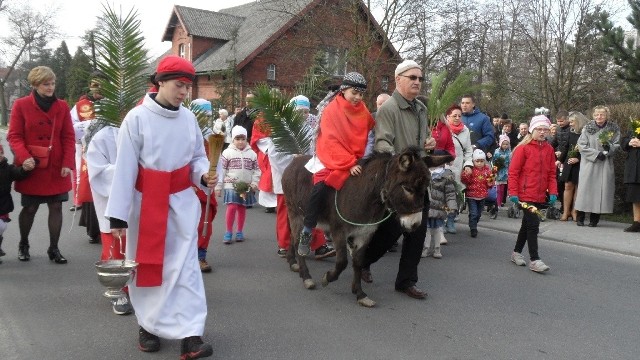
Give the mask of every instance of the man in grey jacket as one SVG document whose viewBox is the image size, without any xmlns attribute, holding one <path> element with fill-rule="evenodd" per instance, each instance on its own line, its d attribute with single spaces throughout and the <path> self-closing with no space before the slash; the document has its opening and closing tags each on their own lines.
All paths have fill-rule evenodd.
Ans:
<svg viewBox="0 0 640 360">
<path fill-rule="evenodd" d="M 379 152 L 397 153 L 409 146 L 417 146 L 425 150 L 431 150 L 435 148 L 435 140 L 429 136 L 427 119 L 426 106 L 415 98 L 419 95 L 423 79 L 421 67 L 415 62 L 411 60 L 405 60 L 396 67 L 395 74 L 396 89 L 392 95 L 378 110 L 376 115 L 375 138 L 374 149 Z M 417 299 L 423 299 L 428 295 L 416 286 L 418 279 L 418 266 L 425 239 L 429 204 L 429 193 L 425 194 L 422 224 L 414 232 L 405 232 L 402 244 L 402 251 L 395 285 L 395 289 Z M 365 282 L 372 282 L 369 266 L 385 254 L 403 232 L 401 227 L 396 218 L 390 218 L 381 224 L 373 236 L 365 255 L 364 267 L 362 277 Z"/>
</svg>

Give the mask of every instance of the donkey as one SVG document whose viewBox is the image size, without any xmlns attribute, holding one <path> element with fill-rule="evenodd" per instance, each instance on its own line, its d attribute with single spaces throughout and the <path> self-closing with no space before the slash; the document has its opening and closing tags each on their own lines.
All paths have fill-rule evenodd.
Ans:
<svg viewBox="0 0 640 360">
<path fill-rule="evenodd" d="M 339 192 L 330 188 L 322 202 L 322 207 L 318 219 L 318 228 L 331 234 L 336 252 L 335 268 L 327 272 L 322 279 L 322 285 L 326 286 L 337 279 L 348 263 L 347 250 L 351 253 L 354 273 L 352 288 L 359 304 L 366 307 L 372 307 L 376 305 L 361 288 L 361 272 L 365 251 L 372 236 L 379 224 L 389 216 L 396 216 L 406 231 L 415 230 L 421 223 L 424 204 L 424 197 L 430 182 L 429 166 L 436 166 L 452 160 L 451 156 L 431 156 L 421 159 L 418 148 L 411 147 L 394 156 L 387 153 L 375 153 L 363 162 L 361 175 L 349 178 Z M 312 174 L 303 167 L 311 156 L 302 156 L 294 159 L 284 172 L 282 179 L 282 183 L 291 229 L 292 239 L 287 258 L 291 271 L 298 271 L 306 289 L 315 289 L 315 284 L 311 277 L 304 257 L 297 255 L 298 238 L 303 226 L 304 211 L 312 190 Z"/>
</svg>

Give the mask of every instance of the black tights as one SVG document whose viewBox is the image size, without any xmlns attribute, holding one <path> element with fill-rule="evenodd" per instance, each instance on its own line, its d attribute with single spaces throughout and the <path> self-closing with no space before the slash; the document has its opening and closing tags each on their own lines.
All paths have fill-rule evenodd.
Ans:
<svg viewBox="0 0 640 360">
<path fill-rule="evenodd" d="M 47 203 L 49 210 L 48 225 L 50 240 L 50 248 L 57 248 L 60 236 L 62 225 L 62 202 L 53 202 L 51 203 Z M 20 243 L 23 244 L 28 244 L 29 242 L 28 238 L 33 224 L 35 215 L 39 207 L 39 204 L 24 206 L 19 215 Z"/>
</svg>

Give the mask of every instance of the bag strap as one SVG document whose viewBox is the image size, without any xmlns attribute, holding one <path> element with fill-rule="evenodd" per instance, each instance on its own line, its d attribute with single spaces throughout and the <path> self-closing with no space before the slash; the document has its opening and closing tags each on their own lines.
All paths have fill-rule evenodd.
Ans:
<svg viewBox="0 0 640 360">
<path fill-rule="evenodd" d="M 54 117 L 52 126 L 52 130 L 50 138 L 50 142 L 48 148 L 49 151 L 53 150 L 52 149 L 52 145 L 53 137 L 55 129 L 56 121 L 56 117 Z"/>
</svg>

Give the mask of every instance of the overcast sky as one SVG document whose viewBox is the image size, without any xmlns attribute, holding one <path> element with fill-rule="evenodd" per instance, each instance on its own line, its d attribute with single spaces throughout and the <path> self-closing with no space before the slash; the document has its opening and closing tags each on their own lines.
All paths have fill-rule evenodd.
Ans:
<svg viewBox="0 0 640 360">
<path fill-rule="evenodd" d="M 223 8 L 227 8 L 253 1 L 254 0 L 109 0 L 104 3 L 110 4 L 113 9 L 126 15 L 133 6 L 137 9 L 141 22 L 143 34 L 146 41 L 146 46 L 154 57 L 160 55 L 170 47 L 170 42 L 160 42 L 174 5 L 181 5 L 190 7 L 216 11 Z M 62 36 L 58 39 L 52 39 L 48 45 L 52 48 L 57 48 L 64 39 L 72 56 L 81 42 L 81 38 L 86 31 L 94 27 L 96 23 L 96 18 L 101 12 L 103 1 L 95 0 L 3 0 L 11 5 L 19 5 L 26 4 L 39 11 L 46 9 L 58 9 L 56 14 L 51 15 L 55 18 Z M 0 36 L 8 35 L 8 28 L 6 17 L 0 17 Z"/>
</svg>

